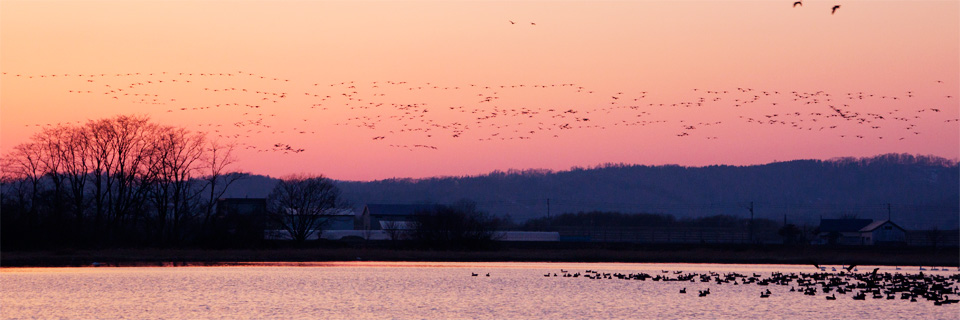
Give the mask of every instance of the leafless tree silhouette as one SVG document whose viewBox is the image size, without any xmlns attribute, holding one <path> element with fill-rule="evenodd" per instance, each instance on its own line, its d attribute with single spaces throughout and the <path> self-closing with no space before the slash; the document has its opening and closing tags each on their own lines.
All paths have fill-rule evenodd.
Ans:
<svg viewBox="0 0 960 320">
<path fill-rule="evenodd" d="M 340 195 L 340 190 L 334 185 L 333 181 L 321 175 L 314 176 L 310 175 L 291 175 L 282 179 L 267 197 L 267 209 L 273 219 L 280 227 L 288 232 L 294 240 L 300 243 L 304 242 L 312 233 L 317 232 L 318 237 L 328 221 L 327 216 L 331 215 L 338 209 L 345 207 Z"/>
</svg>

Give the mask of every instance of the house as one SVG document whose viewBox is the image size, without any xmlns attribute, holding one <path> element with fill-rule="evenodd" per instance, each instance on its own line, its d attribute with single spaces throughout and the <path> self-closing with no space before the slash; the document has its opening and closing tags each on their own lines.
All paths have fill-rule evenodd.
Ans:
<svg viewBox="0 0 960 320">
<path fill-rule="evenodd" d="M 356 219 L 356 215 L 352 209 L 337 208 L 325 210 L 317 219 L 316 222 L 319 228 L 309 230 L 306 235 L 306 240 L 316 240 L 320 239 L 337 240 L 346 235 L 352 235 L 355 228 Z M 294 238 L 290 232 L 274 221 L 274 225 L 266 230 L 264 230 L 264 238 L 268 240 L 293 240 Z M 293 219 L 298 218 L 294 210 L 289 211 L 293 211 L 288 218 Z"/>
<path fill-rule="evenodd" d="M 267 222 L 266 198 L 222 198 L 217 200 L 215 214 L 211 220 L 210 241 L 230 243 L 256 242 L 262 239 L 262 234 Z"/>
<path fill-rule="evenodd" d="M 860 230 L 872 223 L 872 219 L 821 219 L 817 237 L 820 244 L 854 245 L 858 245 L 862 244 L 861 234 Z"/>
<path fill-rule="evenodd" d="M 408 230 L 413 229 L 415 215 L 420 212 L 432 211 L 436 208 L 435 205 L 419 204 L 366 204 L 358 216 L 358 221 L 355 226 L 355 230 L 388 230 L 395 229 Z"/>
<path fill-rule="evenodd" d="M 323 216 L 322 228 L 325 230 L 355 230 L 356 226 L 356 213 L 351 209 L 333 209 Z"/>
<path fill-rule="evenodd" d="M 861 244 L 867 245 L 900 244 L 906 244 L 906 230 L 889 220 L 879 220 L 873 222 L 862 228 L 859 231 L 861 235 Z"/>
</svg>

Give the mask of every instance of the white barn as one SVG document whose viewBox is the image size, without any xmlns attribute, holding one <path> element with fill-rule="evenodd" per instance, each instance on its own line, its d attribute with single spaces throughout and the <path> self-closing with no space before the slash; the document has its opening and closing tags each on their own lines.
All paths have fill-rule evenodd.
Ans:
<svg viewBox="0 0 960 320">
<path fill-rule="evenodd" d="M 859 230 L 861 237 L 861 243 L 864 245 L 891 244 L 906 244 L 906 232 L 903 228 L 888 220 L 879 220 L 873 222 Z"/>
</svg>

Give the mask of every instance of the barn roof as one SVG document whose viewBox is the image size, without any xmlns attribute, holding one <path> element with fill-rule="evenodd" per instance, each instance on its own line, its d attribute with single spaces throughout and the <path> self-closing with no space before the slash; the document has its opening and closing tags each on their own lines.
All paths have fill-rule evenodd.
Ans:
<svg viewBox="0 0 960 320">
<path fill-rule="evenodd" d="M 888 220 L 879 220 L 871 223 L 864 227 L 859 230 L 861 232 L 870 232 L 889 222 L 892 225 L 896 227 L 901 230 L 905 230 L 903 228 Z"/>
<path fill-rule="evenodd" d="M 820 223 L 820 232 L 857 232 L 874 221 L 870 219 L 822 219 Z"/>
<path fill-rule="evenodd" d="M 328 209 L 328 210 L 324 212 L 324 215 L 335 216 L 354 216 L 356 215 L 353 209 L 345 208 L 336 208 L 332 209 Z"/>
<path fill-rule="evenodd" d="M 419 204 L 367 204 L 366 209 L 370 215 L 391 216 L 411 216 L 419 212 L 426 211 L 431 211 L 435 209 L 437 205 Z"/>
</svg>

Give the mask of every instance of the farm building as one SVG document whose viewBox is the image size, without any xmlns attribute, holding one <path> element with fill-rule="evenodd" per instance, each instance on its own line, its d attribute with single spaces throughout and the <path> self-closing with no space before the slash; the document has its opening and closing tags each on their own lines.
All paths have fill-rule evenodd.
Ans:
<svg viewBox="0 0 960 320">
<path fill-rule="evenodd" d="M 338 239 L 342 237 L 342 231 L 355 231 L 356 215 L 352 209 L 330 209 L 317 219 L 319 228 L 310 231 L 306 238 L 307 240 L 328 239 Z M 264 239 L 271 240 L 292 240 L 293 238 L 289 231 L 281 228 L 279 224 L 274 223 L 272 227 L 264 231 Z M 296 215 L 292 215 L 288 218 L 296 218 Z"/>
<path fill-rule="evenodd" d="M 415 214 L 419 212 L 430 211 L 435 209 L 435 205 L 417 204 L 366 204 L 360 213 L 355 229 L 360 230 L 377 230 L 400 229 L 412 229 Z"/>
<path fill-rule="evenodd" d="M 848 245 L 861 245 L 862 243 L 860 230 L 874 222 L 870 219 L 821 219 L 820 222 L 818 237 L 818 243 L 823 244 Z"/>
<path fill-rule="evenodd" d="M 860 229 L 861 237 L 861 244 L 868 245 L 897 244 L 906 244 L 906 230 L 889 220 L 878 220 L 880 221 L 875 221 Z"/>
<path fill-rule="evenodd" d="M 818 239 L 820 244 L 851 245 L 872 245 L 895 244 L 906 244 L 906 230 L 889 220 L 880 220 L 874 221 L 870 219 L 821 219 L 819 230 Z"/>
</svg>

